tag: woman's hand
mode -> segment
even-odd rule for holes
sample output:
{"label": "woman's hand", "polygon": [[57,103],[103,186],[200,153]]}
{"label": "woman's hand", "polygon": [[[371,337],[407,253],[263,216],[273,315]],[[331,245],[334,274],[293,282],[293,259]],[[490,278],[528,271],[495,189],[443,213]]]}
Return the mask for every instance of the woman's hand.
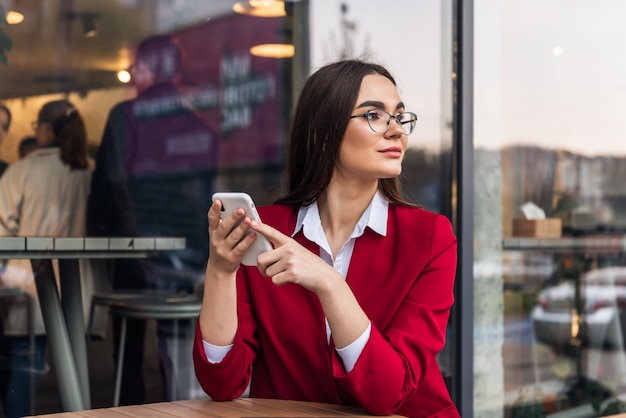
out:
{"label": "woman's hand", "polygon": [[274,245],[274,249],[263,253],[258,256],[258,268],[263,275],[271,278],[272,282],[278,285],[289,283],[295,283],[315,293],[319,299],[331,329],[336,348],[343,348],[355,341],[367,328],[369,320],[361,308],[350,288],[336,270],[325,262],[317,255],[308,250],[291,238],[267,225],[252,221],[250,225],[251,229],[267,237]]}
{"label": "woman's hand", "polygon": [[318,255],[314,254],[290,237],[285,235],[272,227],[252,220],[250,224],[251,229],[267,237],[274,244],[274,249],[263,253],[258,256],[258,268],[262,275],[271,278],[272,282],[279,286],[288,283],[295,283],[318,294],[336,283],[344,281],[338,272],[321,259]]}
{"label": "woman's hand", "polygon": [[[240,242],[250,222],[250,218],[245,218],[245,211],[240,207],[220,221],[220,214],[222,205],[220,201],[216,200],[208,211],[209,257],[205,274],[204,290],[202,302],[202,307],[199,318],[201,332],[203,340],[211,344],[219,346],[226,346],[232,344],[238,327],[236,279],[236,272],[240,264],[243,253],[250,245],[254,239],[253,233]],[[243,220],[239,226],[235,227],[240,220]]]}
{"label": "woman's hand", "polygon": [[[224,272],[235,273],[241,262],[243,254],[250,246],[257,235],[253,232],[244,237],[246,231],[250,225],[251,219],[246,216],[243,208],[237,209],[221,220],[220,215],[222,204],[218,199],[212,205],[208,212],[209,254],[210,254],[208,263],[215,269]],[[236,226],[239,221],[240,225]]]}

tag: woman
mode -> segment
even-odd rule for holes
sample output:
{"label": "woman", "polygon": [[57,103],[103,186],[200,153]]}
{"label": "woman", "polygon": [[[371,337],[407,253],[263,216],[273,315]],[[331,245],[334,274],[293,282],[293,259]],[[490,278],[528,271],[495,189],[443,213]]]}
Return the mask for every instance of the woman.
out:
{"label": "woman", "polygon": [[[5,105],[0,102],[0,144],[1,144],[5,136],[8,132],[10,128],[12,119],[12,115],[10,109]],[[0,160],[0,176],[4,171],[8,165],[4,160]]]}
{"label": "woman", "polygon": [[[232,228],[245,212],[240,208],[219,222],[220,202],[215,202],[208,212],[210,243],[202,307],[194,348],[194,361],[199,382],[213,400],[236,399],[250,386],[251,397],[291,399],[361,406],[373,414],[396,414],[418,417],[458,417],[458,412],[449,396],[435,357],[444,346],[448,316],[453,300],[453,286],[456,264],[456,241],[449,220],[404,201],[398,188],[402,160],[417,117],[405,110],[392,76],[381,66],[354,60],[332,63],[316,71],[304,85],[295,113],[289,143],[287,195],[271,206],[258,208],[263,224],[245,218],[239,227]],[[258,266],[240,266],[242,255],[258,234],[266,236],[275,248],[257,256]],[[249,226],[253,231],[240,241]]]}
{"label": "woman", "polygon": [[[0,236],[31,236],[76,237],[85,235],[86,205],[93,165],[87,154],[87,142],[84,122],[77,109],[67,99],[47,102],[39,111],[37,120],[34,124],[38,148],[24,158],[10,165],[0,179]],[[30,363],[26,305],[16,304],[11,307],[5,322],[5,337],[2,343],[6,349],[10,346],[10,363],[7,376],[0,380],[7,387],[0,387],[0,393],[8,418],[30,415]],[[37,295],[29,260],[11,260],[3,270],[0,279],[1,284],[12,287],[20,287],[36,301]],[[37,371],[42,371],[45,342],[43,322],[40,311],[37,307],[35,315],[36,348],[35,365]],[[90,293],[93,283],[83,282],[83,290]]]}

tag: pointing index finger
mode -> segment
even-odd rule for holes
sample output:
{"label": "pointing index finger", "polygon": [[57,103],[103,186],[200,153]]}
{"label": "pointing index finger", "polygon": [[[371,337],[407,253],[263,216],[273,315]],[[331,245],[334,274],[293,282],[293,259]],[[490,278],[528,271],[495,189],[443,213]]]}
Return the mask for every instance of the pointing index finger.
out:
{"label": "pointing index finger", "polygon": [[267,238],[273,243],[275,247],[279,246],[287,242],[290,238],[274,228],[266,224],[256,221],[252,221],[250,225],[251,229],[263,235]]}

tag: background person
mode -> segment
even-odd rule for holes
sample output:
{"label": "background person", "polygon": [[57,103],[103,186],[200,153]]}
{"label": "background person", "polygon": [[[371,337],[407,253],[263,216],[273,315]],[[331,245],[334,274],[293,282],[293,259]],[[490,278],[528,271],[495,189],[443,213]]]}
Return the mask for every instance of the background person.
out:
{"label": "background person", "polygon": [[[7,387],[10,374],[9,372],[11,361],[11,351],[9,346],[5,344],[0,344],[0,393]],[[0,103],[0,144],[1,144],[9,130],[11,123],[11,112],[4,104]],[[11,302],[11,297],[5,295],[0,301],[0,339],[3,339],[4,333],[4,318],[7,314],[9,305]],[[0,177],[8,165],[8,164],[0,159]],[[0,400],[4,405],[5,400],[1,395]]]}
{"label": "background person", "polygon": [[[10,128],[12,120],[12,116],[11,112],[7,106],[1,103],[0,104],[0,144],[1,144],[5,136],[8,132]],[[8,166],[8,163],[0,159],[0,176]]]}
{"label": "background person", "polygon": [[[179,44],[170,35],[158,35],[146,39],[139,44],[131,71],[132,80],[137,90],[137,98],[117,104],[109,113],[97,156],[89,203],[89,234],[99,236],[181,236],[186,238],[187,249],[183,253],[165,255],[144,260],[132,259],[115,259],[111,268],[113,288],[117,290],[138,289],[163,289],[190,292],[201,282],[208,249],[205,214],[210,204],[218,157],[217,135],[186,103],[185,96],[177,85],[183,58]],[[180,321],[181,343],[187,341],[188,350],[178,349],[185,361],[178,367],[179,375],[174,383],[169,347],[180,338],[171,334],[170,321],[158,321],[159,343],[158,351],[165,379],[164,383],[168,400],[174,384],[177,400],[192,397],[194,388],[198,389],[189,355],[193,331],[189,321]],[[143,366],[145,343],[146,321],[129,319],[126,340],[120,398],[121,405],[146,403],[146,396]],[[113,318],[114,359],[117,360],[121,320]]]}
{"label": "background person", "polygon": [[25,157],[33,151],[38,148],[36,136],[27,136],[22,139],[19,144],[18,149],[18,154],[20,159]]}
{"label": "background person", "polygon": [[[397,414],[415,417],[458,417],[435,357],[445,344],[446,327],[453,300],[457,242],[448,219],[403,200],[398,186],[409,133],[413,131],[417,117],[406,111],[392,76],[381,66],[354,60],[332,63],[316,71],[305,83],[293,118],[287,164],[287,194],[274,205],[258,209],[263,225],[246,218],[240,226],[233,228],[244,212],[240,208],[220,222],[220,202],[214,203],[208,213],[210,245],[202,305],[193,354],[198,379],[207,394],[218,401],[237,398],[250,386],[250,397],[290,399],[360,406],[376,415]],[[255,238],[260,233],[271,240],[275,248],[258,256],[258,268],[240,265],[242,254]],[[248,226],[254,231],[240,242]]]}
{"label": "background person", "polygon": [[[37,121],[33,123],[39,148],[25,158],[10,165],[0,179],[0,236],[82,237],[86,232],[86,206],[93,164],[87,156],[87,142],[84,122],[75,106],[67,100],[58,100],[45,103],[39,111]],[[0,388],[0,394],[7,418],[30,415],[30,380],[31,376],[30,349],[27,325],[28,313],[24,304],[16,304],[11,306],[4,322],[5,334],[0,344],[9,354],[9,368],[2,371],[4,386]],[[43,367],[46,338],[41,314],[37,300],[37,293],[29,260],[10,260],[0,275],[0,282],[6,286],[22,288],[35,302],[35,331],[36,335],[35,368],[38,377]],[[87,264],[81,264],[81,272],[84,301],[88,302],[94,286],[93,277],[85,271]]]}

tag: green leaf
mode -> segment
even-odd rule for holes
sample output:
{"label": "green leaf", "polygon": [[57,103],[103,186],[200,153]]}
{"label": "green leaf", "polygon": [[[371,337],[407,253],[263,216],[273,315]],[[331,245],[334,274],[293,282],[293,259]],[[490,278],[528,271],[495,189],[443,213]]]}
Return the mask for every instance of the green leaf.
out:
{"label": "green leaf", "polygon": [[11,50],[13,46],[13,42],[11,38],[4,32],[2,28],[0,28],[0,50],[9,51]]}
{"label": "green leaf", "polygon": [[8,64],[8,58],[7,53],[11,50],[13,46],[13,42],[9,36],[4,32],[3,26],[7,26],[8,24],[6,20],[5,10],[1,3],[0,5],[0,63]]}

